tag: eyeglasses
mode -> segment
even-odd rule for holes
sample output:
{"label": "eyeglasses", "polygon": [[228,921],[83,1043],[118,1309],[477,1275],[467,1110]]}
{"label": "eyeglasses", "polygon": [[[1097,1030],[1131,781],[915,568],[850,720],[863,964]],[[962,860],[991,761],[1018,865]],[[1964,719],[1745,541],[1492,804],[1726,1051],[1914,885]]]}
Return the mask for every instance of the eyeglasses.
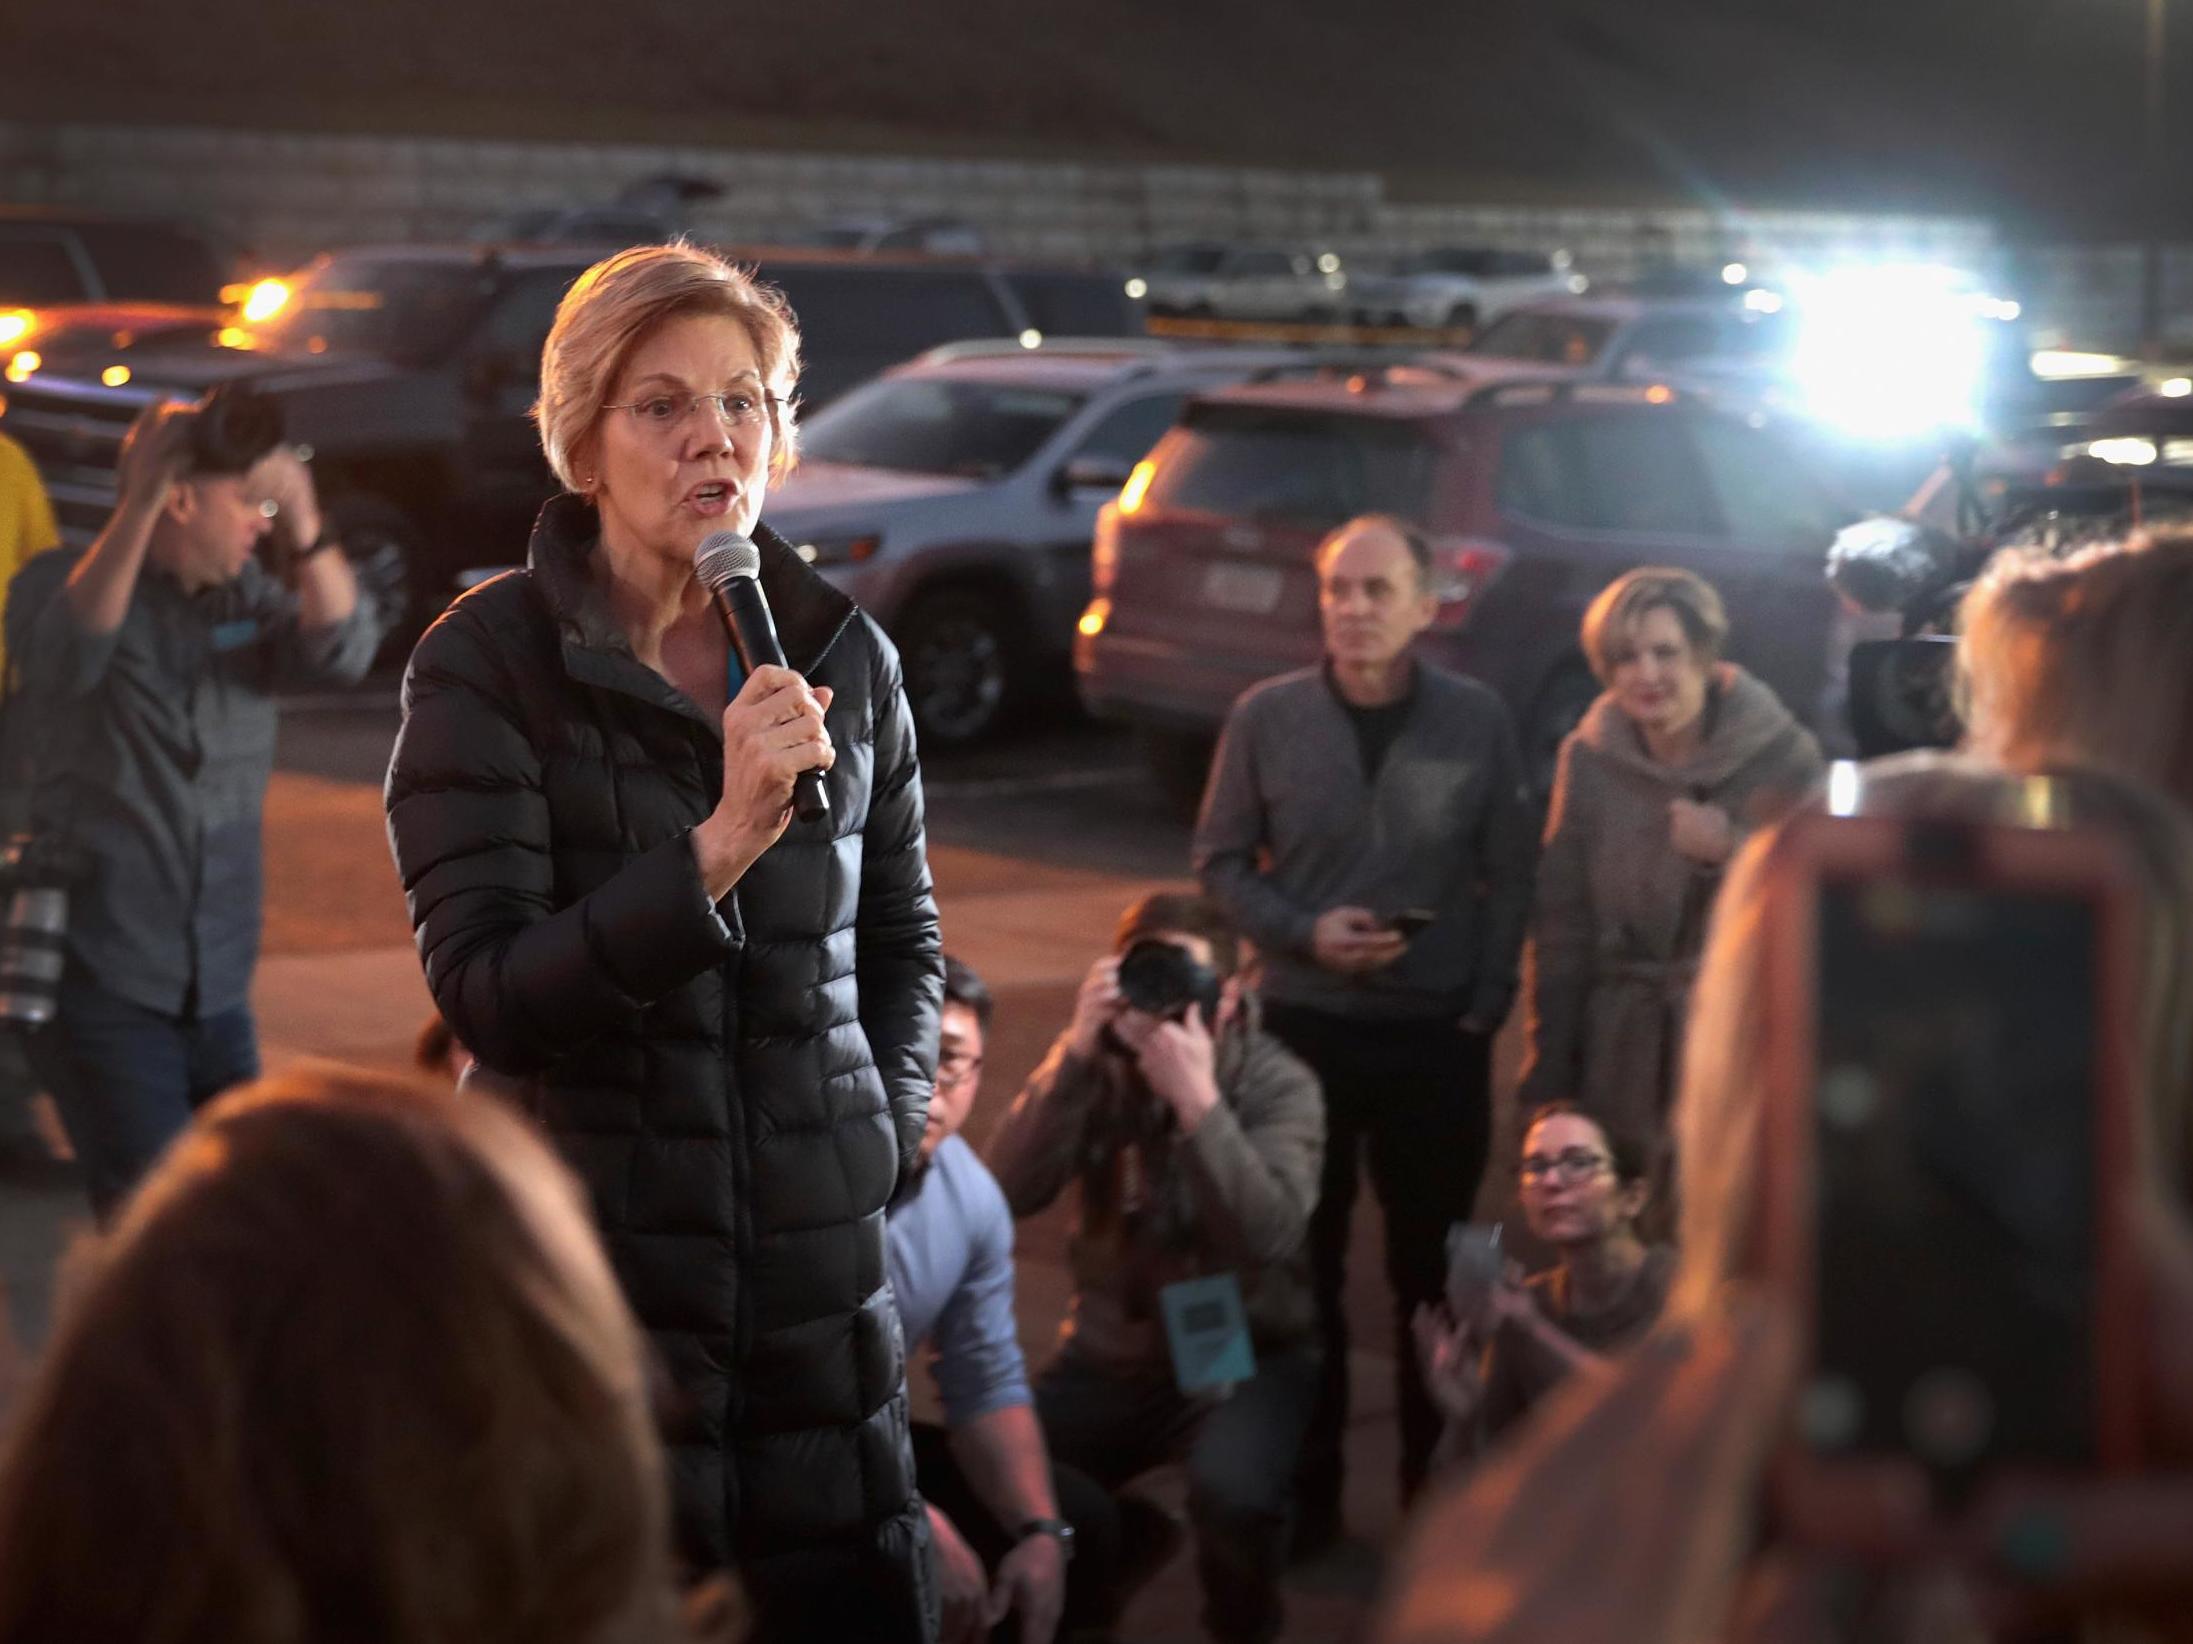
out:
{"label": "eyeglasses", "polygon": [[983,1067],[983,1057],[957,1052],[946,1052],[940,1058],[935,1082],[941,1087],[955,1087],[978,1075]]}
{"label": "eyeglasses", "polygon": [[702,404],[711,404],[722,422],[734,430],[752,427],[767,417],[774,417],[786,398],[747,390],[731,390],[720,393],[703,394],[679,392],[654,394],[632,402],[604,404],[603,410],[628,412],[643,429],[664,433],[684,426]]}
{"label": "eyeglasses", "polygon": [[1610,1166],[1612,1161],[1607,1155],[1582,1148],[1571,1148],[1551,1157],[1536,1154],[1524,1157],[1517,1168],[1518,1179],[1527,1187],[1551,1180],[1567,1185],[1589,1180]]}

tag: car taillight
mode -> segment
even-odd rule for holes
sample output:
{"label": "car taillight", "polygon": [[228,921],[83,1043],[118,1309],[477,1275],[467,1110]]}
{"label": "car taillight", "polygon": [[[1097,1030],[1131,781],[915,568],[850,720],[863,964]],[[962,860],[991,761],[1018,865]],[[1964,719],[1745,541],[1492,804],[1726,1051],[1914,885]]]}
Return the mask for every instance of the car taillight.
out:
{"label": "car taillight", "polygon": [[1435,630],[1454,631],[1465,626],[1487,588],[1500,576],[1514,556],[1504,545],[1479,539],[1462,539],[1433,543],[1432,585],[1440,603],[1432,625]]}
{"label": "car taillight", "polygon": [[1092,543],[1091,574],[1093,592],[1099,595],[1108,593],[1113,582],[1118,560],[1118,509],[1116,504],[1107,504],[1099,510]]}

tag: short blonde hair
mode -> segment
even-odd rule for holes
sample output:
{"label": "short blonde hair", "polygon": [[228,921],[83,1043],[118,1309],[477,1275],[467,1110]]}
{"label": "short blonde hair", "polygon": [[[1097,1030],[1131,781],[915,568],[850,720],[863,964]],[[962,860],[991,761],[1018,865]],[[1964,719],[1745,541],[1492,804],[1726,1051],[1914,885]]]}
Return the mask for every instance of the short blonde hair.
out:
{"label": "short blonde hair", "polygon": [[1979,747],[2019,769],[2059,757],[2106,765],[2167,791],[2180,803],[2193,807],[2193,554],[2193,532],[2179,531],[2101,545],[2063,559],[2025,552],[2002,553],[1991,564],[1962,604],[1958,658],[1960,696]]}
{"label": "short blonde hair", "polygon": [[[1717,902],[1688,1021],[1673,1126],[1677,1146],[1681,1265],[1670,1305],[1677,1312],[1702,1311],[1751,1258],[1764,1117],[1758,1073],[1791,1020],[1789,1007],[1769,993],[1767,886],[1781,831],[1756,836],[1735,859]],[[2167,1203],[2193,1203],[2193,1016],[2183,1005],[2193,981],[2193,831],[2183,813],[2150,789],[2106,770],[2065,766],[2046,770],[2057,786],[2067,823],[2106,835],[2124,848],[2144,914],[2135,1076],[2139,1081],[2141,1163]],[[2023,780],[1965,757],[1920,752],[1866,766],[1859,807],[1865,815],[1989,823],[2021,814]]]}
{"label": "short blonde hair", "polygon": [[1588,608],[1581,623],[1581,643],[1588,662],[1602,685],[1610,684],[1614,668],[1631,655],[1634,626],[1651,610],[1665,607],[1675,615],[1694,651],[1708,667],[1718,661],[1729,629],[1723,600],[1709,582],[1686,570],[1668,567],[1643,567],[1623,574],[1599,593]]}
{"label": "short blonde hair", "polygon": [[796,422],[789,405],[800,371],[800,339],[795,319],[781,292],[712,252],[680,242],[629,248],[592,266],[566,291],[543,349],[539,396],[533,411],[550,467],[567,490],[584,494],[587,488],[582,472],[606,402],[627,359],[642,340],[666,319],[691,314],[718,315],[745,327],[760,363],[774,434],[770,478],[781,479],[796,461]]}

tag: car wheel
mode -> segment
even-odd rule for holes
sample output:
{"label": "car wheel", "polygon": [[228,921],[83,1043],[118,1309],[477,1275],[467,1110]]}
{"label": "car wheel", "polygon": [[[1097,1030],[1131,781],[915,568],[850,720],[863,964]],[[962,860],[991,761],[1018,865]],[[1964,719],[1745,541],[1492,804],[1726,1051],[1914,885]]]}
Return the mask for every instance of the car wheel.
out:
{"label": "car wheel", "polygon": [[431,603],[421,533],[405,511],[379,498],[366,494],[337,495],[325,503],[326,520],[350,561],[362,590],[371,595],[385,625],[378,661],[383,664],[403,662],[438,609]]}
{"label": "car wheel", "polygon": [[917,596],[897,625],[905,689],[923,743],[937,747],[961,746],[981,741],[999,729],[1018,705],[1022,670],[1020,628],[1009,600],[978,589],[950,589]]}
{"label": "car wheel", "polygon": [[1463,329],[1474,333],[1477,328],[1479,318],[1477,308],[1472,304],[1465,303],[1451,307],[1445,318],[1444,329]]}
{"label": "car wheel", "polygon": [[1136,730],[1136,747],[1152,782],[1171,814],[1192,820],[1200,808],[1215,745],[1211,736],[1143,727]]}
{"label": "car wheel", "polygon": [[1525,721],[1521,753],[1534,797],[1542,804],[1550,798],[1561,745],[1600,693],[1599,683],[1580,659],[1563,663],[1541,689]]}

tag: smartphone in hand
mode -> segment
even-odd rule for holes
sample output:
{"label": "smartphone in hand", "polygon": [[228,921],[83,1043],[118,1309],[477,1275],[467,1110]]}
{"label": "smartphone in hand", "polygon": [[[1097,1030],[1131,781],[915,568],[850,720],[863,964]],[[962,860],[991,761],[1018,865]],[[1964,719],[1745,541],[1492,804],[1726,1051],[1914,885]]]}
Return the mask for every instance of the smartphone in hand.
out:
{"label": "smartphone in hand", "polygon": [[1435,922],[1437,915],[1435,910],[1420,908],[1408,908],[1391,915],[1387,920],[1388,926],[1405,939],[1412,939],[1423,930]]}
{"label": "smartphone in hand", "polygon": [[1795,1304],[1808,1357],[1790,1447],[1777,1473],[1783,1510],[1796,1524],[1832,1522],[1836,1493],[1885,1460],[1925,1477],[1938,1510],[1952,1509],[1990,1475],[2008,1470],[2118,1472],[2138,1464],[2140,1279],[2119,1212],[2133,1188],[2136,905],[2109,839],[2067,831],[1809,815],[1793,822],[1774,848],[1768,894],[1770,1032],[1766,1120],[1754,1220],[1763,1279]]}

